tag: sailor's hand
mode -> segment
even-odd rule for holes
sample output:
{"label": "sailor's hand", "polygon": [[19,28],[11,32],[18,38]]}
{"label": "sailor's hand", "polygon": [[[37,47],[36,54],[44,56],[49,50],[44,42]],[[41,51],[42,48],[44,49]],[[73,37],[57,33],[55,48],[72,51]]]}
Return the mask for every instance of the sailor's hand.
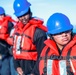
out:
{"label": "sailor's hand", "polygon": [[23,71],[21,67],[19,67],[18,66],[17,71],[19,75],[23,75]]}

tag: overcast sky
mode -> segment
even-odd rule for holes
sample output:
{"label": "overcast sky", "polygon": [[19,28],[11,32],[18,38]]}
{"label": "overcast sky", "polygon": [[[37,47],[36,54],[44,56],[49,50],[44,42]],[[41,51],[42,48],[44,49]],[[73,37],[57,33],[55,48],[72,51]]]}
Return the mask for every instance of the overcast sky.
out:
{"label": "overcast sky", "polygon": [[[44,24],[46,25],[47,20],[51,14],[52,15],[54,13],[59,12],[63,13],[68,16],[72,24],[76,27],[76,0],[28,0],[31,4],[31,9],[33,13],[33,16],[36,16],[41,18],[44,19]],[[12,16],[12,18],[16,19],[15,15],[13,14],[14,12],[13,8],[13,4],[14,0],[0,0],[0,6],[3,6],[5,9],[6,13]]]}

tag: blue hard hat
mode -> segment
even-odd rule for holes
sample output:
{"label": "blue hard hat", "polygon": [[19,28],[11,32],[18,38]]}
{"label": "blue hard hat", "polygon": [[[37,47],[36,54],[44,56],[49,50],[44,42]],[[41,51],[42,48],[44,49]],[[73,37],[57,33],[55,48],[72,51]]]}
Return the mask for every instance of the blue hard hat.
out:
{"label": "blue hard hat", "polygon": [[47,22],[47,24],[48,32],[46,33],[51,34],[56,34],[67,31],[73,29],[73,26],[70,22],[69,18],[65,15],[61,13],[54,13],[54,14],[50,16]]}
{"label": "blue hard hat", "polygon": [[27,13],[31,5],[27,0],[15,0],[13,4],[14,14],[18,17],[23,15]]}
{"label": "blue hard hat", "polygon": [[0,7],[0,15],[5,14],[5,11],[3,7]]}

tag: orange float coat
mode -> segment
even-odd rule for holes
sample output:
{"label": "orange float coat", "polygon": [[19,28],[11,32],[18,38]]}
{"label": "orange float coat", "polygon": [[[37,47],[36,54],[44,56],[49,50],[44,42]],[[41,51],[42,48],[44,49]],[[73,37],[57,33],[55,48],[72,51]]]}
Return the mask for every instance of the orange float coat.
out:
{"label": "orange float coat", "polygon": [[[62,52],[61,55],[59,54],[58,49],[55,42],[52,40],[47,40],[44,42],[46,45],[43,49],[41,55],[40,54],[39,68],[40,75],[67,75],[67,70],[70,69],[70,71],[74,73],[74,75],[76,75],[76,34],[73,39],[64,47]],[[71,68],[68,68],[69,67]]]}
{"label": "orange float coat", "polygon": [[43,21],[34,19],[32,19],[28,22],[30,23],[28,23],[24,26],[20,21],[15,27],[14,40],[13,54],[15,59],[21,59],[32,60],[36,60],[37,58],[37,54],[36,47],[33,42],[33,39],[36,28],[39,28],[45,31],[47,31],[47,28],[41,24],[43,24]]}
{"label": "orange float coat", "polygon": [[6,40],[9,35],[8,32],[8,24],[9,20],[11,22],[15,21],[9,16],[5,16],[2,21],[1,19],[0,22],[0,39]]}

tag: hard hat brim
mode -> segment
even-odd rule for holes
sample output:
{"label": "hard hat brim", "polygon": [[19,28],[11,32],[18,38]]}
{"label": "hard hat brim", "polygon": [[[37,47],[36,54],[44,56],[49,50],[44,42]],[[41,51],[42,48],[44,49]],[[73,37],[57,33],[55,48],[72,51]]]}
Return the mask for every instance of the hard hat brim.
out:
{"label": "hard hat brim", "polygon": [[13,13],[18,17],[19,17],[23,15],[28,12],[29,8],[24,9],[26,10],[19,12],[21,13]]}
{"label": "hard hat brim", "polygon": [[70,27],[66,26],[65,28],[60,28],[56,30],[57,29],[50,31],[50,30],[46,33],[51,34],[56,34],[61,33],[66,31],[71,30],[73,29],[73,25],[68,26]]}

